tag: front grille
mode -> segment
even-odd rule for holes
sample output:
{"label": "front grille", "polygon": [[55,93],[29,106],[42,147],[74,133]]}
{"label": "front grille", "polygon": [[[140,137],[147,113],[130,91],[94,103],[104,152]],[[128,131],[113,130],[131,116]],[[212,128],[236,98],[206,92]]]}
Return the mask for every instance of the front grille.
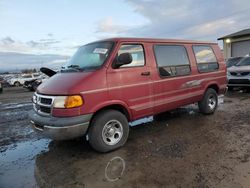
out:
{"label": "front grille", "polygon": [[38,113],[42,115],[50,115],[51,113],[52,106],[53,104],[53,100],[54,98],[55,97],[42,95],[35,93],[33,97],[33,101],[34,105],[33,105],[35,110]]}
{"label": "front grille", "polygon": [[249,75],[250,72],[242,72],[241,75],[244,76]]}
{"label": "front grille", "polygon": [[250,72],[231,72],[229,73],[233,76],[245,76],[250,74]]}
{"label": "front grille", "polygon": [[237,73],[235,72],[230,72],[231,75],[236,76],[237,76]]}
{"label": "front grille", "polygon": [[52,103],[52,99],[50,98],[42,98],[41,96],[40,101],[42,104],[46,104],[51,105]]}
{"label": "front grille", "polygon": [[250,81],[247,79],[231,79],[227,82],[230,84],[250,84]]}

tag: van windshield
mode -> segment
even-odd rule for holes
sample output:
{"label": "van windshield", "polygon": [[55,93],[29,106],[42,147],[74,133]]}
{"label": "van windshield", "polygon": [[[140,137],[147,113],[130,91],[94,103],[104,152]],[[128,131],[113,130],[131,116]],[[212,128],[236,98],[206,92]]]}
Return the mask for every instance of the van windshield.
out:
{"label": "van windshield", "polygon": [[113,46],[113,42],[98,42],[94,43],[91,43],[83,46],[79,48],[66,65],[62,67],[61,72],[75,71],[94,70],[100,68],[103,64],[109,55],[112,47]]}

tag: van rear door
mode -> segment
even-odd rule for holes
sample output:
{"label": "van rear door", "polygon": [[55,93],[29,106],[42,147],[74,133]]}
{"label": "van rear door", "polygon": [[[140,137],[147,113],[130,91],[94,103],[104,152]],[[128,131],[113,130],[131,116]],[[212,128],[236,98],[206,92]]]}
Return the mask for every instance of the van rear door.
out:
{"label": "van rear door", "polygon": [[179,44],[169,44],[166,43],[162,44],[153,44],[154,55],[156,64],[156,70],[153,76],[153,80],[154,109],[154,113],[158,113],[177,108],[177,107],[185,105],[190,103],[189,100],[193,97],[189,90],[189,86],[187,85],[192,78],[192,74],[191,65],[187,51],[185,45]]}

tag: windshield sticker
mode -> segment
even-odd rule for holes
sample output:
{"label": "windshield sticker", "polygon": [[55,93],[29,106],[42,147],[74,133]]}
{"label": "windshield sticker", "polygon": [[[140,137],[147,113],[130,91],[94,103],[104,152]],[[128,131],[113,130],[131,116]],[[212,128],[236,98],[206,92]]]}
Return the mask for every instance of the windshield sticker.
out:
{"label": "windshield sticker", "polygon": [[106,54],[108,50],[109,49],[103,48],[95,48],[93,52],[94,53],[102,54]]}

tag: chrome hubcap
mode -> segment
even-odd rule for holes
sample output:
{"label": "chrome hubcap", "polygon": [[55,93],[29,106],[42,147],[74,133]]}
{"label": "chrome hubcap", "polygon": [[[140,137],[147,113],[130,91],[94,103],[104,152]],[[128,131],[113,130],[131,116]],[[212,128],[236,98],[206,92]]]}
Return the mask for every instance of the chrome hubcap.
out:
{"label": "chrome hubcap", "polygon": [[119,121],[115,120],[109,120],[104,126],[102,132],[102,137],[104,142],[108,145],[114,145],[118,143],[121,139],[123,135],[123,130],[122,125]]}
{"label": "chrome hubcap", "polygon": [[215,108],[216,106],[216,99],[214,95],[210,95],[208,99],[208,105],[211,110]]}

